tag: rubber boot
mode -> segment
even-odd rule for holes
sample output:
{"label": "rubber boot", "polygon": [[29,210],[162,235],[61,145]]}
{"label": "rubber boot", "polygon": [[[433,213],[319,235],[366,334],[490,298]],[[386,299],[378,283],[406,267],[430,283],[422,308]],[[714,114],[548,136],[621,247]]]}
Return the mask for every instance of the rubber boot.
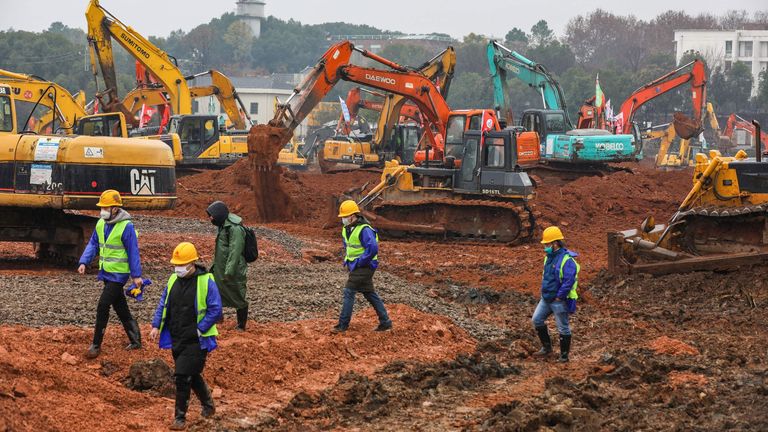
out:
{"label": "rubber boot", "polygon": [[548,330],[547,326],[541,326],[535,328],[542,345],[542,348],[537,352],[532,355],[539,357],[545,357],[549,355],[552,351],[552,345],[550,336]]}
{"label": "rubber boot", "polygon": [[560,335],[560,356],[557,361],[561,363],[569,362],[569,354],[571,342],[571,335]]}
{"label": "rubber boot", "polygon": [[140,329],[136,320],[131,320],[123,324],[124,328],[128,337],[130,343],[126,346],[125,350],[130,350],[141,349],[142,346]]}
{"label": "rubber boot", "polygon": [[92,343],[86,352],[85,357],[89,359],[94,359],[100,355],[100,346],[101,346],[106,328],[106,326],[99,326],[97,325],[94,331],[94,335]]}
{"label": "rubber boot", "polygon": [[237,320],[237,325],[236,329],[239,331],[245,331],[247,322],[248,314],[248,306],[236,310]]}
{"label": "rubber boot", "polygon": [[197,375],[192,377],[192,388],[199,400],[202,406],[201,417],[208,418],[215,414],[215,404],[209,389],[201,375]]}
{"label": "rubber boot", "polygon": [[180,376],[176,375],[176,381],[175,417],[174,421],[169,428],[171,430],[186,430],[186,413],[188,408],[191,386],[191,376]]}

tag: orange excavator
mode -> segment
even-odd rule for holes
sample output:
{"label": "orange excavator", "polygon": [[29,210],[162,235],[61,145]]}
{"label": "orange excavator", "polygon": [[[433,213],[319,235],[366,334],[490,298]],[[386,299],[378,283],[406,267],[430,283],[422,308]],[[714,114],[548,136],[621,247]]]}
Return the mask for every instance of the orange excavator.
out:
{"label": "orange excavator", "polygon": [[[641,87],[632,93],[622,104],[617,117],[616,133],[630,134],[635,133],[636,139],[640,139],[633,121],[634,115],[641,106],[659,96],[675,89],[690,82],[693,110],[693,119],[688,118],[681,113],[675,113],[673,124],[677,135],[683,139],[689,139],[702,132],[702,119],[706,102],[706,73],[703,61],[697,59],[672,71]],[[690,72],[680,73],[689,68]]]}
{"label": "orange excavator", "polygon": [[[728,118],[725,129],[723,132],[723,138],[730,141],[730,146],[736,146],[733,150],[744,149],[749,154],[755,149],[751,144],[754,139],[756,132],[754,125],[733,112]],[[768,134],[762,132],[759,140],[762,144],[764,151],[768,151]]]}
{"label": "orange excavator", "polygon": [[[364,212],[382,232],[393,236],[453,238],[514,243],[530,239],[534,232],[534,217],[527,203],[534,197],[534,186],[527,174],[519,168],[521,155],[529,151],[538,159],[539,141],[536,133],[510,129],[500,130],[494,109],[452,111],[434,82],[420,73],[357,47],[347,40],[331,46],[287,101],[281,105],[268,126],[254,126],[249,135],[249,151],[253,156],[274,154],[290,137],[293,131],[328,92],[342,79],[404,97],[415,104],[425,119],[422,146],[415,156],[418,166],[401,165],[396,161],[386,162],[380,183],[359,200]],[[360,67],[349,62],[354,51],[388,68]],[[447,149],[445,137],[453,134],[464,139],[459,148]],[[257,170],[275,163],[270,160],[254,164]]]}

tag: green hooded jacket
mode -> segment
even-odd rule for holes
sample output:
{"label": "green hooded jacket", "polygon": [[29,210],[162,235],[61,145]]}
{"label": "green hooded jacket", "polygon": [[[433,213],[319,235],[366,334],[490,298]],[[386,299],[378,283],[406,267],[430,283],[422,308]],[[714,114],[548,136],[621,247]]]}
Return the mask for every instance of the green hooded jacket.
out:
{"label": "green hooded jacket", "polygon": [[243,251],[245,244],[245,231],[241,224],[242,218],[231,212],[218,230],[212,271],[221,296],[223,306],[239,309],[249,306],[246,297],[246,286],[247,264],[243,255]]}

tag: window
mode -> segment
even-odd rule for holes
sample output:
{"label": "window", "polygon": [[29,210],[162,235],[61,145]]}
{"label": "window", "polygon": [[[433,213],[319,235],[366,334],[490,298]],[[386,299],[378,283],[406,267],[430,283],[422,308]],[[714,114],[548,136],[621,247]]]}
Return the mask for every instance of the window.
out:
{"label": "window", "polygon": [[739,43],[739,48],[738,53],[739,57],[752,57],[753,55],[753,42],[751,41],[742,41],[740,42]]}
{"label": "window", "polygon": [[768,42],[760,42],[760,56],[763,57],[768,57]]}
{"label": "window", "polygon": [[10,98],[4,96],[0,98],[0,131],[9,132],[13,130],[11,102]]}
{"label": "window", "polygon": [[750,61],[743,61],[739,63],[743,63],[748,69],[751,73],[752,67],[752,62]]}
{"label": "window", "polygon": [[760,71],[764,71],[768,70],[768,62],[761,62],[760,65]]}
{"label": "window", "polygon": [[726,41],[725,44],[725,57],[731,57],[732,55],[733,42],[731,41]]}
{"label": "window", "polygon": [[485,142],[485,165],[490,168],[503,168],[505,165],[505,153],[504,138],[487,138]]}
{"label": "window", "polygon": [[257,113],[258,115],[258,103],[253,102],[251,103],[250,104],[250,114],[256,115]]}
{"label": "window", "polygon": [[199,113],[199,102],[195,100],[193,100],[192,103],[192,112],[195,113]]}
{"label": "window", "polygon": [[456,115],[450,117],[448,123],[445,142],[452,144],[462,143],[465,123],[466,118],[462,115]]}
{"label": "window", "polygon": [[223,105],[219,105],[219,113],[222,114],[226,114],[226,111]]}
{"label": "window", "polygon": [[731,69],[732,63],[731,61],[725,61],[725,65],[724,70],[727,71]]}
{"label": "window", "polygon": [[482,125],[481,122],[482,115],[475,115],[470,118],[469,130],[481,130]]}
{"label": "window", "polygon": [[546,114],[546,118],[547,128],[548,133],[565,132],[565,122],[563,114],[557,113],[552,113],[550,114]]}

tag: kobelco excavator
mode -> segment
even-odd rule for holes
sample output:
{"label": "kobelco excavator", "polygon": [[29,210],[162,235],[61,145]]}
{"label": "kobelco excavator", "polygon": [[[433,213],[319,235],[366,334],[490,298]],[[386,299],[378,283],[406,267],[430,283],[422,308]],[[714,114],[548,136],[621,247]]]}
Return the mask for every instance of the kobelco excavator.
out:
{"label": "kobelco excavator", "polygon": [[[499,130],[494,110],[477,110],[453,111],[448,106],[434,82],[420,73],[356,47],[347,40],[331,46],[290,98],[281,106],[268,127],[254,127],[249,136],[249,150],[255,155],[274,153],[270,146],[281,145],[312,109],[339,81],[345,80],[402,96],[414,103],[425,118],[424,132],[426,145],[418,151],[415,158],[420,165],[403,166],[395,161],[388,162],[382,175],[382,183],[361,201],[367,214],[382,232],[394,235],[422,236],[495,241],[510,243],[524,241],[532,237],[534,230],[534,217],[527,203],[534,197],[534,187],[528,175],[520,170],[520,151],[538,150],[538,136],[529,132],[521,133],[515,129]],[[363,67],[349,63],[354,51],[388,68]],[[461,145],[448,149],[443,137],[453,132],[462,139]],[[454,131],[445,129],[451,118],[464,119]],[[467,129],[468,123],[473,123],[477,130]],[[266,166],[275,161],[263,161]]]}
{"label": "kobelco excavator", "polygon": [[746,152],[740,151],[733,157],[725,157],[715,150],[710,150],[709,155],[697,154],[692,188],[667,224],[656,224],[652,216],[645,219],[638,228],[608,234],[608,269],[614,273],[649,273],[653,274],[680,273],[701,270],[727,270],[743,265],[768,261],[768,163],[763,161],[765,150],[757,137],[760,131],[759,123],[753,121],[756,132],[754,143],[756,158],[748,158]]}
{"label": "kobelco excavator", "polygon": [[[147,210],[172,208],[176,200],[175,165],[171,149],[164,143],[158,140],[66,135],[44,136],[31,132],[19,133],[11,86],[0,83],[0,241],[34,242],[38,257],[67,261],[76,261],[85,245],[96,220],[68,210],[93,210],[101,192],[107,189],[116,189],[122,194],[125,208]],[[46,98],[46,91],[39,98]]]}

